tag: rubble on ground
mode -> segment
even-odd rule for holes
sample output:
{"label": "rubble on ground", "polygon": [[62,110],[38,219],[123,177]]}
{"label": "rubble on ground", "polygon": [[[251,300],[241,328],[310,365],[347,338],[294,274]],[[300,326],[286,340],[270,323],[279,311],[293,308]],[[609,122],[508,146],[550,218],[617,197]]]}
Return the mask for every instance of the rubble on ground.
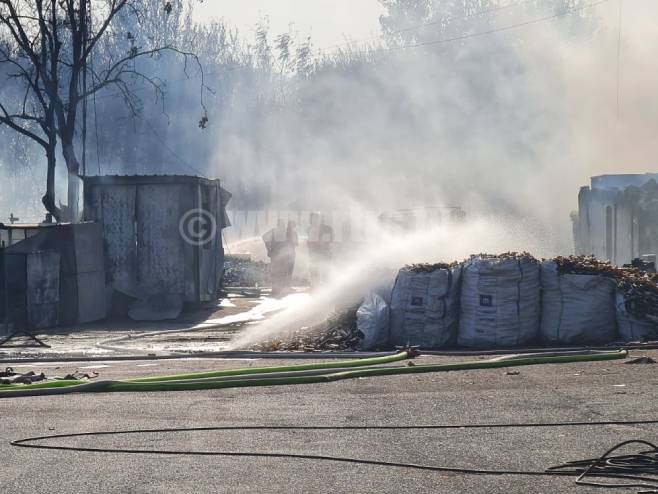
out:
{"label": "rubble on ground", "polygon": [[261,351],[301,351],[306,352],[329,351],[343,351],[356,349],[362,337],[359,333],[356,326],[356,314],[358,306],[334,311],[325,321],[310,328],[301,328],[284,336],[261,343],[252,350]]}
{"label": "rubble on ground", "polygon": [[262,262],[253,260],[247,256],[225,256],[224,269],[223,286],[228,287],[257,287],[269,284],[269,264]]}
{"label": "rubble on ground", "polygon": [[15,372],[12,367],[7,367],[4,371],[0,371],[0,385],[21,384],[29,385],[33,383],[48,380],[88,380],[96,378],[99,374],[95,372],[90,373],[82,373],[77,371],[67,374],[63,377],[57,376],[46,376],[44,372],[38,373],[31,371],[21,373]]}
{"label": "rubble on ground", "polygon": [[648,356],[643,356],[641,357],[636,358],[623,362],[626,364],[656,364],[656,360]]}

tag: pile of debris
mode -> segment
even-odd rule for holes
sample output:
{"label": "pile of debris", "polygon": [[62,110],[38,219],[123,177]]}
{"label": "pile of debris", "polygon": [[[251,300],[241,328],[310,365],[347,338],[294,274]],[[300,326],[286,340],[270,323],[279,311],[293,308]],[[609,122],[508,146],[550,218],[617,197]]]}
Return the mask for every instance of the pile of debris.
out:
{"label": "pile of debris", "polygon": [[11,367],[7,367],[5,370],[0,372],[0,384],[4,385],[13,384],[32,384],[33,382],[37,382],[42,381],[46,379],[45,373],[36,374],[33,370],[23,374],[17,373]]}
{"label": "pile of debris", "polygon": [[266,263],[252,260],[250,256],[234,255],[236,256],[226,256],[224,263],[223,287],[257,287],[267,285],[269,278],[269,265]]}
{"label": "pile of debris", "polygon": [[658,324],[658,274],[645,272],[635,268],[619,268],[606,261],[602,261],[590,256],[570,256],[568,257],[558,257],[554,259],[558,270],[562,274],[581,274],[605,276],[614,279],[618,292],[624,296],[626,311],[635,318],[648,320]]}
{"label": "pile of debris", "polygon": [[430,273],[440,269],[450,269],[459,265],[456,261],[451,263],[436,263],[432,264],[428,263],[418,263],[405,265],[401,270],[401,271],[417,273]]}
{"label": "pile of debris", "polygon": [[7,367],[4,371],[0,371],[0,385],[20,384],[24,384],[28,385],[37,382],[48,380],[86,380],[98,377],[98,373],[92,371],[92,374],[76,372],[68,374],[62,377],[58,376],[54,376],[48,377],[42,372],[38,374],[33,371],[29,371],[25,373],[16,373],[12,367]]}
{"label": "pile of debris", "polygon": [[297,331],[281,336],[260,344],[252,350],[258,351],[298,351],[309,352],[332,351],[344,351],[356,349],[363,336],[359,334],[356,323],[358,306],[334,311],[325,321],[310,328],[301,328]]}
{"label": "pile of debris", "polygon": [[482,253],[470,256],[470,259],[474,259],[477,258],[483,260],[510,261],[508,260],[519,261],[526,261],[535,262],[536,258],[531,254],[525,251],[519,252],[513,251],[510,251],[499,254],[492,254]]}

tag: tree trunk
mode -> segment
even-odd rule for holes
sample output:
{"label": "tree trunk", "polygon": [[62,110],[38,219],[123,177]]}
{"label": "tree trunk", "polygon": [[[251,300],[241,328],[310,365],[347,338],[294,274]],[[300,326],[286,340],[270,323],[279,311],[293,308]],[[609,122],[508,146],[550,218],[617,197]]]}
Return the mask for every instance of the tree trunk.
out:
{"label": "tree trunk", "polygon": [[59,223],[62,219],[61,210],[56,206],[55,199],[55,172],[56,164],[55,149],[49,149],[46,154],[47,156],[47,181],[46,192],[42,199],[42,202],[45,208],[55,219]]}
{"label": "tree trunk", "polygon": [[63,155],[67,166],[68,176],[68,195],[67,193],[68,203],[67,205],[68,209],[67,220],[73,223],[79,222],[81,218],[80,209],[80,190],[81,180],[79,174],[80,165],[75,154],[74,146],[72,142],[62,142]]}

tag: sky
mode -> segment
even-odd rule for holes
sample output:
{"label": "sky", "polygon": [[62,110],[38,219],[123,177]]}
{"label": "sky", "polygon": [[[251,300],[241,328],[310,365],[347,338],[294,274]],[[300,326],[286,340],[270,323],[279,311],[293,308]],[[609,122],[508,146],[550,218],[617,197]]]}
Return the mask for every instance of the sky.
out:
{"label": "sky", "polygon": [[199,20],[222,18],[238,28],[247,38],[251,38],[255,24],[259,18],[265,17],[269,19],[271,31],[274,35],[287,31],[291,22],[300,36],[311,35],[314,45],[318,48],[324,48],[350,40],[360,40],[369,38],[379,32],[379,16],[384,13],[384,9],[377,0],[211,0],[206,0],[197,7],[196,14]]}

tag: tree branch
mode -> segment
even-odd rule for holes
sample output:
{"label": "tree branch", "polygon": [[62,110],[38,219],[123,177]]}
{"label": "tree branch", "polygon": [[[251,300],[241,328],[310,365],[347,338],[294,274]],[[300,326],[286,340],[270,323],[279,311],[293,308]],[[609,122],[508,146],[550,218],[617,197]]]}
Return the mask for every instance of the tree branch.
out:
{"label": "tree branch", "polygon": [[[31,131],[19,125],[12,119],[17,116],[8,114],[4,106],[0,102],[0,109],[3,113],[3,115],[0,115],[0,123],[6,125],[14,130],[19,133],[33,140],[39,144],[47,150],[48,143],[43,139]],[[28,119],[31,120],[36,120],[34,119]]]}

